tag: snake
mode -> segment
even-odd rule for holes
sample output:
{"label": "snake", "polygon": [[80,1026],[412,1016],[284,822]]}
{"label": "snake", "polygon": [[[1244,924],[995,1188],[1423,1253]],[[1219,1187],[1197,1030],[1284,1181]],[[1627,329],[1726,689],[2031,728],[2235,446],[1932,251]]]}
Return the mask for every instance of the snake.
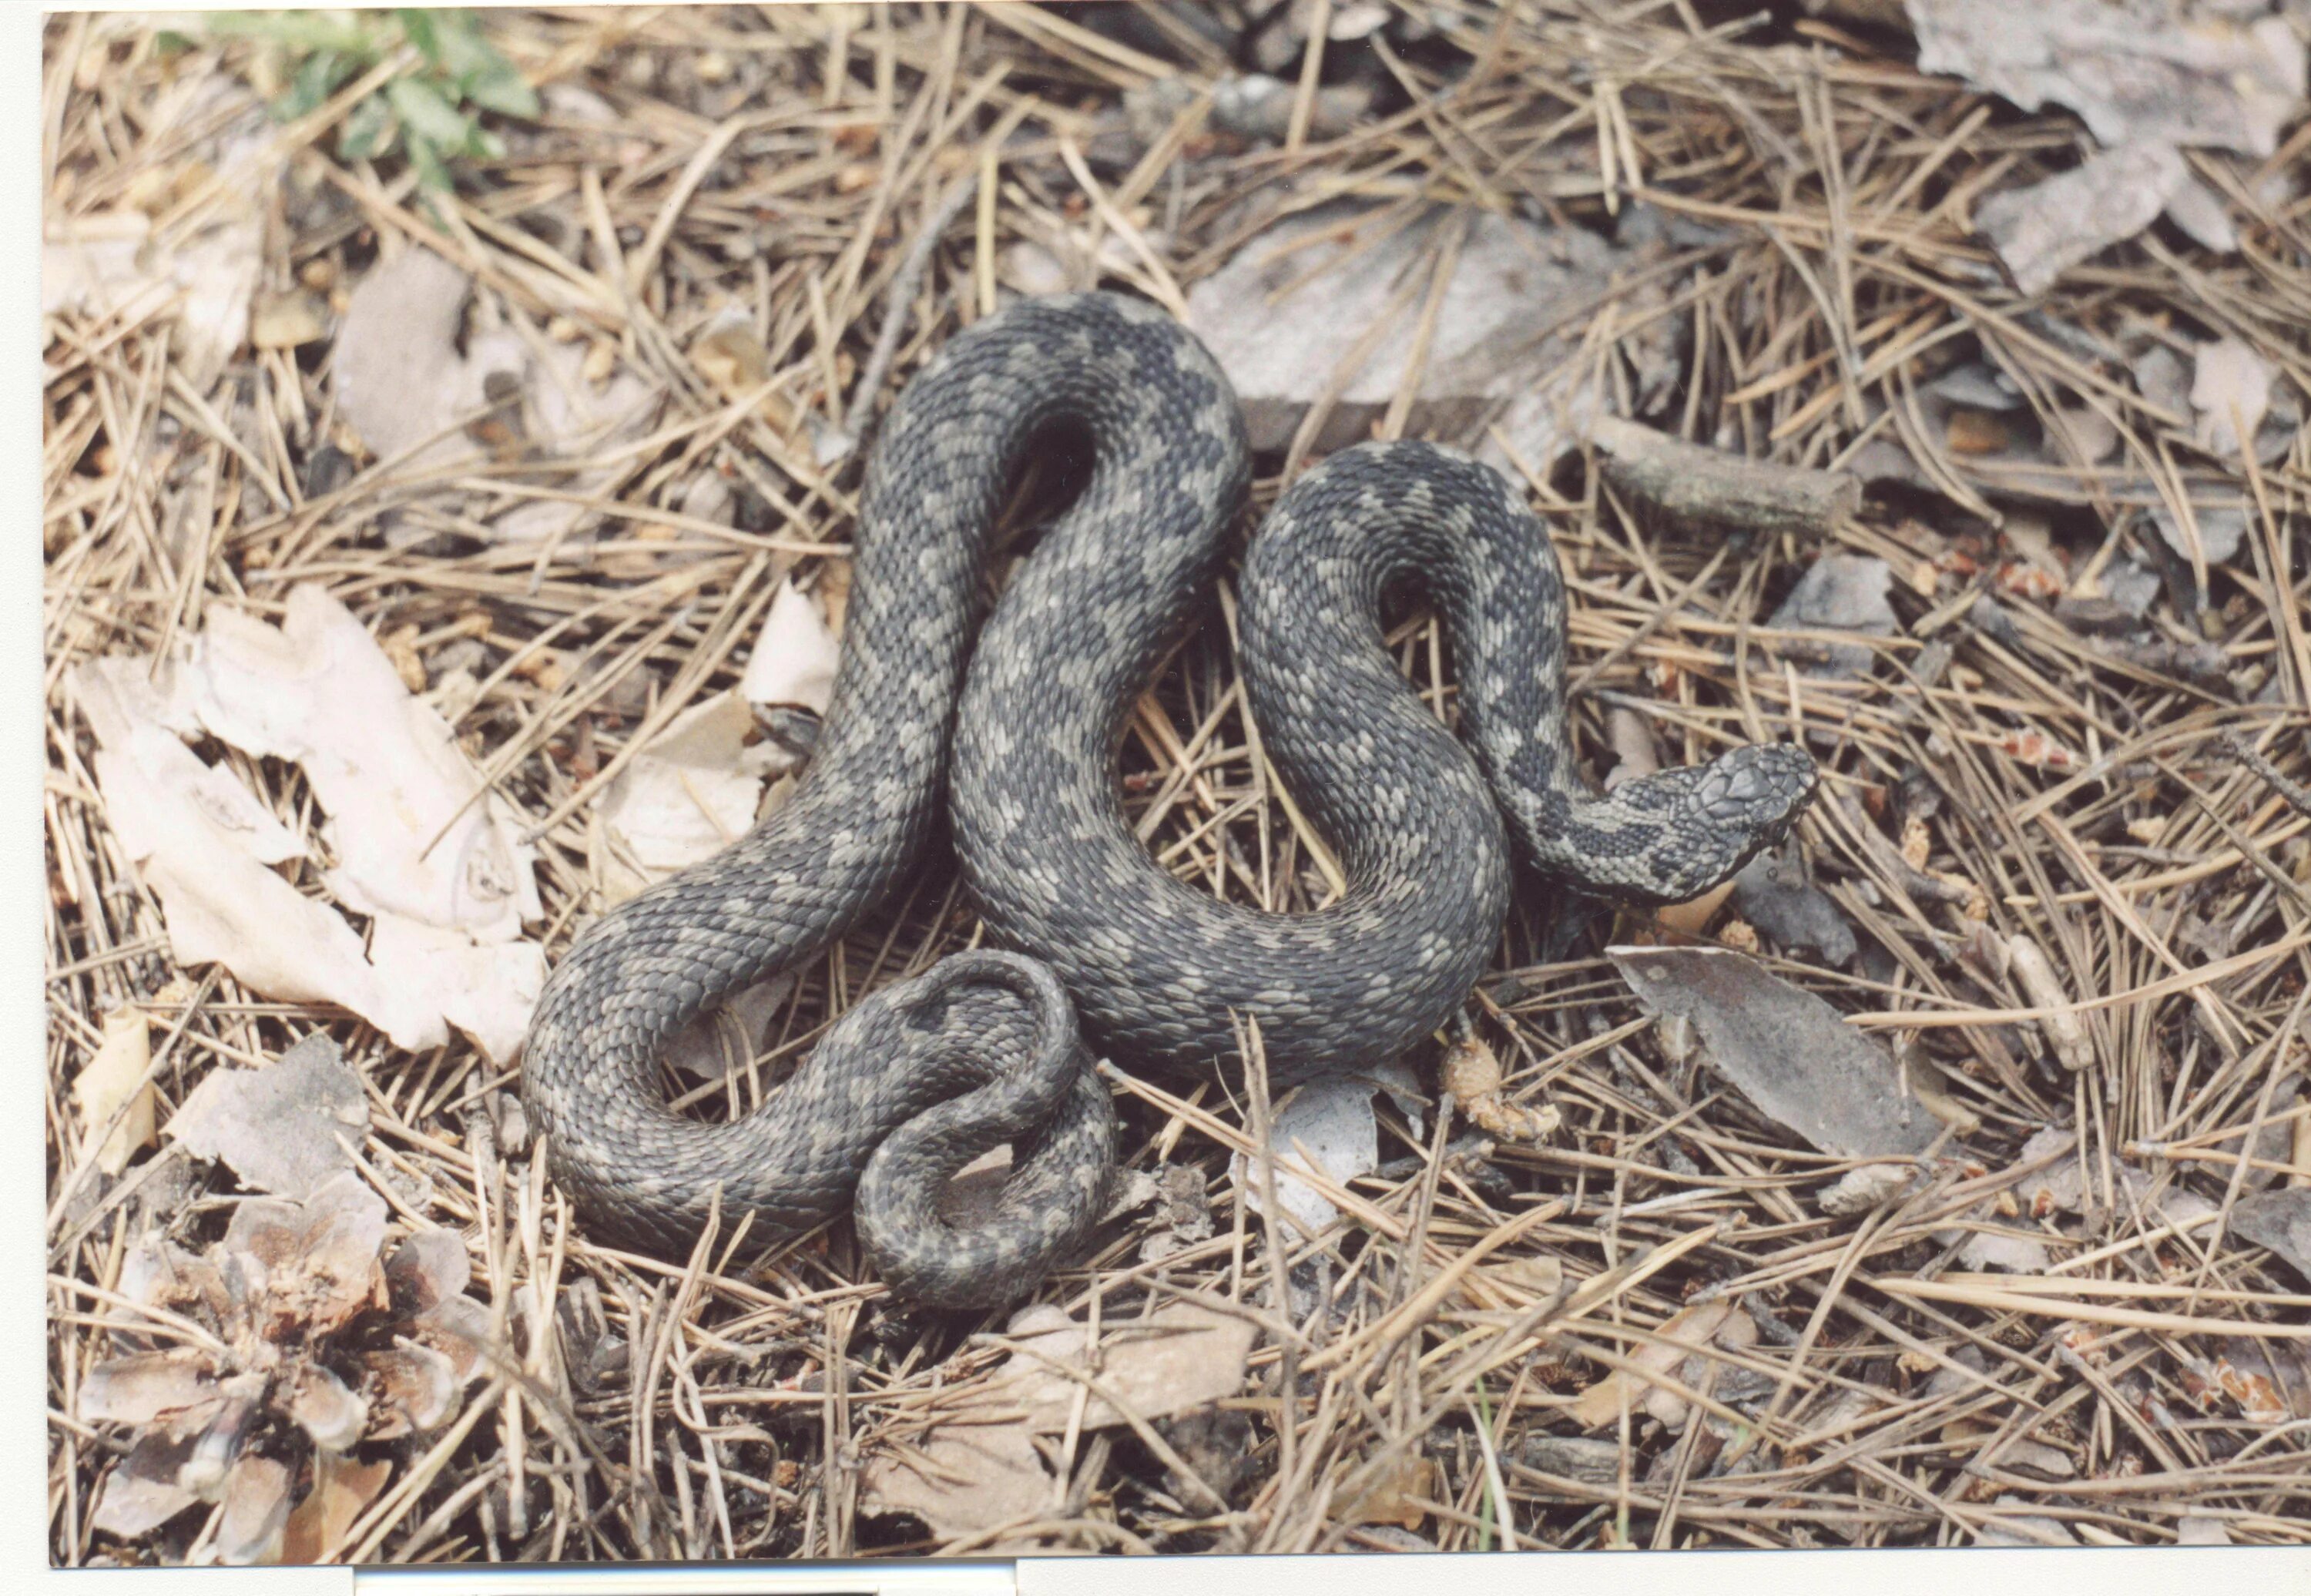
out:
{"label": "snake", "polygon": [[[1219,898],[1173,874],[1140,838],[1123,800],[1120,751],[1140,703],[1219,582],[1249,494],[1251,458],[1239,401],[1213,353],[1158,304],[1094,291],[1016,299],[949,338],[893,402],[866,464],[837,675],[817,745],[787,801],[718,853],[633,895],[587,926],[548,976],[523,1050],[522,1091],[555,1178],[603,1240],[672,1256],[742,1226],[756,1243],[797,1239],[849,1212],[864,1257],[893,1294],[937,1308],[1014,1303],[1090,1244],[1116,1185],[1117,1114],[1099,1063],[1153,1072],[1240,1069],[1253,1051],[1273,1085],[1374,1068],[1452,1023],[1500,943],[1520,872],[1583,892],[1656,904],[1696,897],[1780,838],[1816,789],[1816,767],[1800,746],[1750,743],[1592,793],[1576,765],[1566,720],[1567,595],[1546,527],[1504,475],[1453,449],[1411,440],[1358,444],[1319,461],[1287,486],[1243,551],[1234,620],[1242,706],[1257,782],[1276,785],[1338,876],[1317,908],[1284,912]],[[745,1118],[707,1124],[667,1106],[658,1060],[672,1037],[723,997],[815,957],[908,884],[943,831],[980,921],[974,945],[878,988],[849,1007]],[[988,606],[1004,506],[1062,429],[1089,444],[1089,467]],[[1382,604],[1407,587],[1427,599],[1452,643],[1457,732],[1408,680],[1385,642]],[[1011,1171],[975,1216],[941,1200],[954,1176],[1006,1145]]]}

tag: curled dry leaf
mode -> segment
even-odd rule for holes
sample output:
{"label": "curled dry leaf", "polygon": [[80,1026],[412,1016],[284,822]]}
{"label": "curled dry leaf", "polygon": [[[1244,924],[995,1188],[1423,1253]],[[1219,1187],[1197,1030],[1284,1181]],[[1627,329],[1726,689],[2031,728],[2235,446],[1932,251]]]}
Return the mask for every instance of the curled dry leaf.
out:
{"label": "curled dry leaf", "polygon": [[317,1032],[262,1068],[214,1068],[187,1095],[166,1127],[166,1133],[194,1156],[223,1161],[247,1186],[291,1197],[304,1197],[355,1166],[344,1143],[359,1144],[371,1124],[369,1100],[358,1073],[344,1064],[334,1039]]}

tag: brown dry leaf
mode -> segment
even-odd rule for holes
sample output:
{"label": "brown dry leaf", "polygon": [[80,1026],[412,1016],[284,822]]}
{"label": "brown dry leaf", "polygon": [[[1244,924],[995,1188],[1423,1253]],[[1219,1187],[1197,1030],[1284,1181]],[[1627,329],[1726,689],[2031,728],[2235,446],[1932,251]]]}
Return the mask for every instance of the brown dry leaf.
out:
{"label": "brown dry leaf", "polygon": [[255,1069],[216,1068],[188,1095],[165,1129],[192,1156],[224,1162],[248,1187],[291,1197],[305,1197],[356,1166],[339,1137],[357,1146],[370,1127],[370,1103],[358,1073],[344,1064],[334,1038],[316,1032],[269,1065]]}
{"label": "brown dry leaf", "polygon": [[1408,1531],[1417,1531],[1430,1515],[1423,1502],[1437,1500],[1441,1474],[1435,1460],[1424,1454],[1402,1457],[1394,1470],[1356,1506],[1355,1522],[1365,1524],[1392,1524]]}
{"label": "brown dry leaf", "polygon": [[[81,1142],[76,1156],[83,1164],[92,1157],[102,1173],[117,1176],[124,1172],[135,1153],[152,1143],[155,1133],[155,1101],[151,1084],[145,1078],[151,1067],[149,1023],[142,1012],[122,1011],[105,1017],[102,1041],[74,1082],[74,1095],[80,1124]],[[125,1106],[127,1111],[108,1137],[103,1132]]]}
{"label": "brown dry leaf", "polygon": [[[689,352],[693,365],[726,401],[736,401],[759,392],[771,377],[767,352],[747,310],[735,306],[715,318],[693,340]],[[774,390],[762,396],[756,410],[776,433],[790,437],[797,419],[793,404],[783,393]]]}
{"label": "brown dry leaf", "polygon": [[[1000,1368],[939,1409],[939,1418],[927,1435],[871,1457],[860,1475],[861,1510],[872,1513],[909,1513],[947,1539],[1019,1521],[1051,1506],[1057,1484],[1029,1437],[1066,1429],[1084,1386],[1054,1365],[1080,1370],[1086,1366],[1086,1326],[1046,1304],[1015,1315],[1012,1330],[1017,1350]],[[1190,1304],[1173,1303],[1145,1320],[1103,1325],[1096,1381],[1142,1420],[1164,1418],[1202,1408],[1240,1391],[1254,1333],[1252,1325]],[[1091,1395],[1084,1402],[1081,1423],[1086,1430],[1110,1427],[1127,1421],[1105,1399]]]}
{"label": "brown dry leaf", "polygon": [[[1684,1308],[1660,1327],[1657,1334],[1662,1339],[1635,1347],[1628,1359],[1639,1372],[1668,1373],[1720,1333],[1735,1309],[1731,1303],[1719,1302]],[[1567,1412],[1584,1427],[1593,1429],[1618,1423],[1626,1391],[1631,1408],[1640,1407],[1653,1385],[1641,1374],[1616,1369],[1583,1392]]]}
{"label": "brown dry leaf", "polygon": [[311,1565],[336,1553],[344,1532],[380,1491],[392,1472],[389,1461],[354,1464],[325,1452],[316,1458],[314,1486],[288,1517],[279,1561],[292,1565]]}
{"label": "brown dry leaf", "polygon": [[[261,995],[292,1001],[336,1003],[363,1016],[406,1049],[440,1046],[453,1023],[498,1062],[514,1056],[544,981],[544,949],[521,936],[525,922],[541,919],[531,846],[521,843],[512,807],[491,792],[435,708],[411,694],[389,656],[343,604],[317,585],[292,588],[279,629],[223,606],[211,606],[203,632],[156,668],[153,660],[108,657],[74,668],[74,690],[102,746],[95,759],[110,822],[161,898],[177,959],[187,964],[220,961]],[[171,735],[213,735],[249,754],[297,762],[327,816],[320,832],[336,862],[322,876],[336,901],[375,921],[369,950],[342,919],[262,868],[304,851],[225,770],[205,766]]]}

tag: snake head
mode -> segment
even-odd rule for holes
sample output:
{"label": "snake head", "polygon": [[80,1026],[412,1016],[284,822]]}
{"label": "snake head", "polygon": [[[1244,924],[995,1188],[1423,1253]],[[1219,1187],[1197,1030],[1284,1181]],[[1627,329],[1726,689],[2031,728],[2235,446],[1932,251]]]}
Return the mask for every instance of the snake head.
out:
{"label": "snake head", "polygon": [[1621,785],[1611,796],[1617,806],[1641,814],[1662,829],[1661,844],[1647,851],[1642,878],[1614,883],[1620,894],[1655,903],[1679,903],[1698,896],[1732,876],[1759,851],[1779,842],[1818,790],[1818,776],[1813,759],[1793,744],[1738,747],[1705,765],[1668,770]]}

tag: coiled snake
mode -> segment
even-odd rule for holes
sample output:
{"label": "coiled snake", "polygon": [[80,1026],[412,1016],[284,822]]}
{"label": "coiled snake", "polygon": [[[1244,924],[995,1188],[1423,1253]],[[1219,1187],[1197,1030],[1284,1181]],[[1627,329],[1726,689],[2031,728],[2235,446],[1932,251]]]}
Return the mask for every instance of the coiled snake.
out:
{"label": "coiled snake", "polygon": [[[1084,1039],[1132,1067],[1208,1067],[1235,1053],[1235,1016],[1256,1021],[1276,1079],[1367,1067],[1418,1042],[1455,1013],[1496,946],[1512,891],[1511,842],[1539,870],[1611,895],[1676,902],[1718,884],[1781,832],[1814,789],[1812,762],[1794,746],[1749,746],[1589,796],[1573,768],[1565,725],[1565,597],[1545,530],[1499,475],[1450,449],[1407,441],[1339,453],[1293,484],[1251,544],[1241,580],[1240,667],[1250,719],[1276,773],[1339,859],[1348,890],[1318,911],[1284,916],[1213,899],[1170,876],[1133,835],[1113,767],[1127,719],[1218,570],[1250,471],[1237,400],[1206,349],[1156,308],[1121,296],[1080,293],[1019,301],[954,338],[894,406],[868,467],[841,670],[819,746],[789,803],[719,855],[632,898],[585,931],[549,979],[527,1045],[523,1087],[559,1178],[599,1233],[661,1252],[693,1244],[718,1198],[725,1230],[751,1210],[755,1242],[800,1232],[852,1208],[866,1252],[894,1292],[935,1304],[1012,1302],[1088,1238],[1105,1201],[1116,1128]],[[674,1033],[720,997],[814,955],[888,895],[917,860],[944,797],[963,873],[995,947],[955,955],[854,1005],[752,1116],[727,1126],[695,1123],[664,1106],[655,1060]],[[1029,453],[1061,421],[1089,432],[1094,457],[1085,485],[1004,591],[972,648],[979,592],[1002,499]],[[1401,676],[1381,641],[1382,589],[1403,577],[1426,587],[1454,647],[1461,738],[1454,738]],[[971,1160],[1008,1140],[1015,1167],[993,1216],[964,1233],[934,1211],[942,1184]]]}

